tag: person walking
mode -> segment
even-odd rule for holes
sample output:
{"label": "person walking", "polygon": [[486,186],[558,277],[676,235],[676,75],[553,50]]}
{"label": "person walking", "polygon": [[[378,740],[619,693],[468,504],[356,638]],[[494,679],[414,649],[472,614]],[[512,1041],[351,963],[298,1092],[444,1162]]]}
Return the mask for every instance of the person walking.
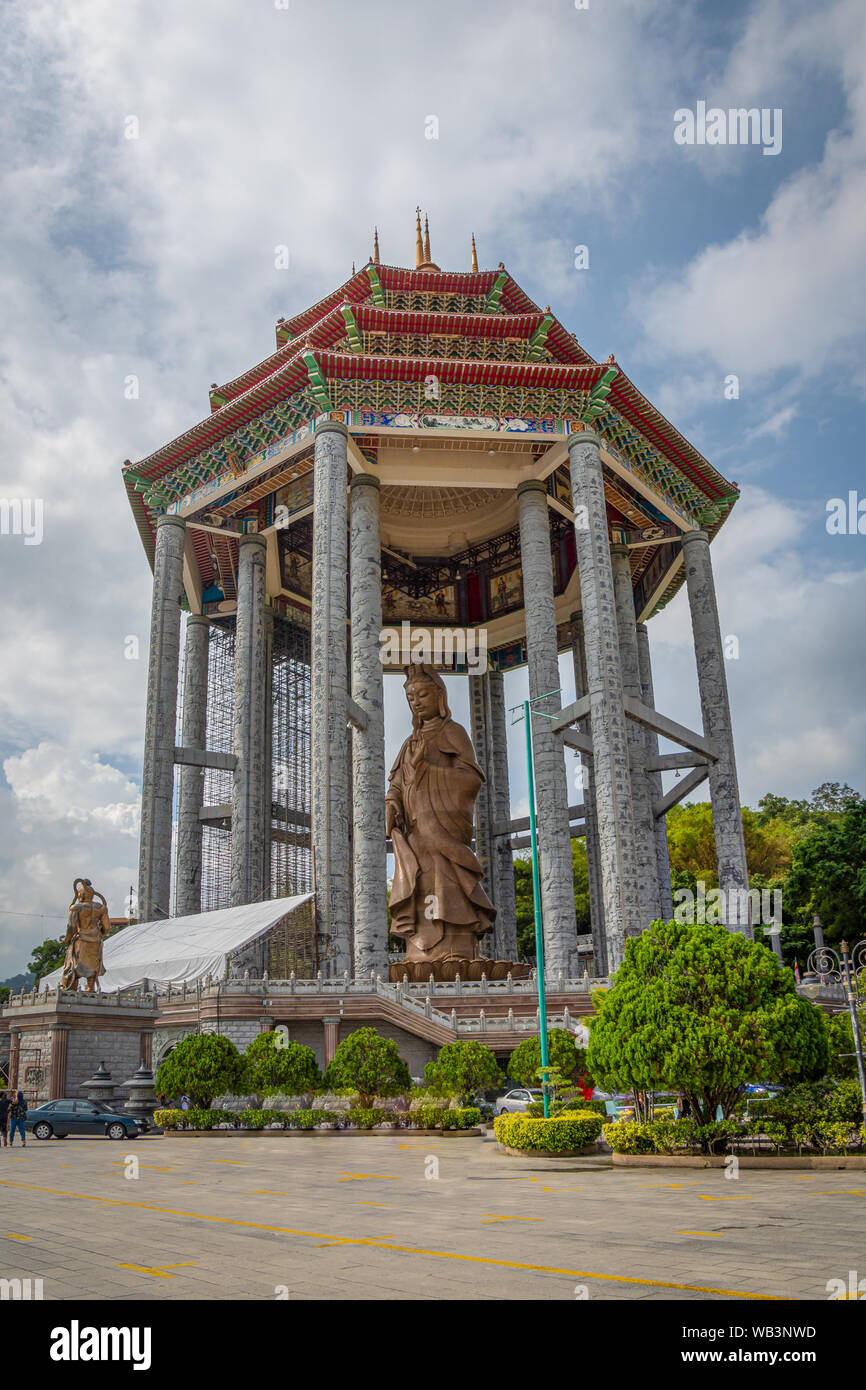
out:
{"label": "person walking", "polygon": [[20,1135],[22,1147],[26,1145],[26,1141],[24,1124],[27,1113],[27,1106],[23,1093],[20,1089],[12,1101],[9,1112],[10,1121],[9,1130],[9,1146],[13,1146],[16,1128]]}
{"label": "person walking", "polygon": [[9,1112],[11,1104],[10,1096],[5,1093],[0,1093],[0,1141],[3,1147],[8,1146],[8,1134],[7,1136]]}

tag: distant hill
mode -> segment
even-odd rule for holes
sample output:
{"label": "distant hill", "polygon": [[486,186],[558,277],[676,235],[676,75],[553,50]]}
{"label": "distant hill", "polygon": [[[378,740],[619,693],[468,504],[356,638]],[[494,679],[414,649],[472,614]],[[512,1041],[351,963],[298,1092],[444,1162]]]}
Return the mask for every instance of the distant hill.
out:
{"label": "distant hill", "polygon": [[20,973],[0,981],[0,988],[4,987],[8,987],[11,991],[16,992],[22,989],[29,989],[33,986],[34,978],[32,974],[26,973]]}

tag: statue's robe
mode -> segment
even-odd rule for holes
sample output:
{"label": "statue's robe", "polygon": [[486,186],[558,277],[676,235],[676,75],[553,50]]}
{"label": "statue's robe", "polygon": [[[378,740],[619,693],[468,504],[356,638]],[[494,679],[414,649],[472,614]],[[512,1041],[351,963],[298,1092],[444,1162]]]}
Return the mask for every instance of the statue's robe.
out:
{"label": "statue's robe", "polygon": [[67,936],[69,940],[63,970],[63,987],[75,988],[77,979],[104,975],[106,971],[103,962],[103,940],[109,931],[104,906],[90,903],[77,903],[70,907]]}
{"label": "statue's robe", "polygon": [[414,958],[442,958],[450,954],[448,937],[474,935],[472,958],[477,958],[477,938],[492,928],[496,910],[481,886],[483,872],[471,846],[475,802],[484,778],[466,730],[448,717],[430,719],[404,743],[390,773],[387,801],[396,807],[404,828],[395,827],[391,835],[396,865],[390,900],[392,933],[407,938],[407,948]]}

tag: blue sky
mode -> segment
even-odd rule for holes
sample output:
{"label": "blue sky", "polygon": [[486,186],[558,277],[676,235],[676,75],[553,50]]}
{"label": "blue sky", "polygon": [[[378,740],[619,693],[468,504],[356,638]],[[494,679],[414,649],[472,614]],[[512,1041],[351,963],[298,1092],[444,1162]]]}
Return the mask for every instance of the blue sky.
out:
{"label": "blue sky", "polygon": [[[532,298],[551,307],[595,357],[615,356],[637,385],[744,493],[713,548],[723,632],[739,637],[740,659],[727,663],[743,799],[753,805],[766,790],[801,797],[823,780],[846,780],[866,792],[863,627],[866,537],[827,535],[826,502],[863,483],[866,166],[866,13],[860,0],[665,5],[654,0],[547,0],[407,5],[399,0],[292,0],[281,10],[270,0],[10,1],[2,34],[11,79],[2,142],[3,319],[0,496],[44,498],[44,543],[0,535],[0,902],[0,977],[24,967],[32,943],[61,928],[75,874],[91,875],[117,913],[135,876],[145,662],[124,659],[128,635],[147,646],[150,576],[119,480],[121,461],[143,456],[205,415],[209,382],[228,380],[273,350],[275,320],[312,304],[368,257],[375,222],[385,262],[411,264],[415,203],[430,212],[434,259],[447,268],[467,267],[473,230],[482,266],[503,261]],[[673,112],[699,103],[783,110],[782,153],[768,157],[756,146],[677,146]],[[673,717],[696,725],[699,713],[686,603],[679,597],[651,625],[657,704]],[[403,734],[400,686],[388,693],[391,752]],[[518,733],[512,754],[514,807],[525,800]],[[275,245],[290,246],[290,270],[274,269]],[[589,246],[590,269],[574,270],[575,245]],[[727,374],[739,376],[739,399],[723,398]],[[439,139],[424,139],[427,116],[439,117]],[[519,672],[507,682],[510,702],[523,694]],[[139,377],[138,399],[123,396],[128,375]],[[466,717],[465,691],[455,690],[454,713]]]}

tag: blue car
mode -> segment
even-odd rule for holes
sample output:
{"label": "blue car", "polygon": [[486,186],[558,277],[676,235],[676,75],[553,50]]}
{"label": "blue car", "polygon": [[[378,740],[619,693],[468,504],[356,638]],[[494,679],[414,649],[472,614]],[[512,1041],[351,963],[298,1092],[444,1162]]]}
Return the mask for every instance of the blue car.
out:
{"label": "blue car", "polygon": [[113,1109],[110,1105],[82,1099],[58,1099],[28,1110],[25,1121],[25,1130],[31,1132],[37,1140],[47,1140],[53,1137],[63,1138],[69,1135],[89,1135],[119,1140],[135,1138],[148,1128],[147,1124]]}

